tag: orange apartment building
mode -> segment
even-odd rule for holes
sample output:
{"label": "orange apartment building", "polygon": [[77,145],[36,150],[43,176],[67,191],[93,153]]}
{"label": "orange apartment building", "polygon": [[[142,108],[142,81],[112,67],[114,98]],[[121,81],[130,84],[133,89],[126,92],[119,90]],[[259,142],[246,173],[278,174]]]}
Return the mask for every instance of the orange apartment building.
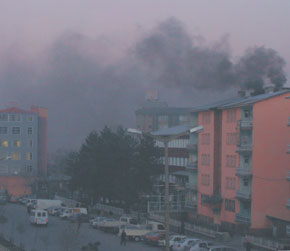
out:
{"label": "orange apartment building", "polygon": [[289,203],[290,197],[290,156],[289,152],[290,136],[290,91],[286,89],[281,91],[246,97],[237,97],[194,109],[190,114],[198,118],[198,124],[204,127],[203,132],[198,136],[197,167],[195,183],[191,184],[195,188],[197,199],[197,215],[202,219],[230,229],[250,229],[251,231],[272,228],[275,234],[284,235],[290,224],[290,207]]}

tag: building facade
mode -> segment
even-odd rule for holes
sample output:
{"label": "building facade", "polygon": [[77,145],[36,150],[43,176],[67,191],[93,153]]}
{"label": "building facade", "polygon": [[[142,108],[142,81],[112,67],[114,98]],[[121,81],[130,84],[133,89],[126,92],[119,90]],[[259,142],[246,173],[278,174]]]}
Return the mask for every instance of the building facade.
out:
{"label": "building facade", "polygon": [[[192,114],[198,113],[198,123],[204,127],[203,132],[199,134],[197,152],[197,172],[198,216],[204,220],[231,229],[250,229],[254,231],[264,229],[275,229],[274,233],[284,235],[290,224],[290,212],[289,208],[290,188],[289,176],[290,168],[290,156],[289,152],[290,132],[289,120],[290,114],[290,108],[289,89],[250,97],[239,97],[222,101],[212,105],[198,108],[193,110]],[[196,189],[196,183],[192,188]]]}
{"label": "building facade", "polygon": [[47,109],[38,107],[32,106],[30,110],[24,110],[19,108],[13,107],[2,110],[0,110],[0,189],[6,189],[9,195],[18,196],[32,193],[32,185],[34,184],[36,177],[45,177],[47,170]]}

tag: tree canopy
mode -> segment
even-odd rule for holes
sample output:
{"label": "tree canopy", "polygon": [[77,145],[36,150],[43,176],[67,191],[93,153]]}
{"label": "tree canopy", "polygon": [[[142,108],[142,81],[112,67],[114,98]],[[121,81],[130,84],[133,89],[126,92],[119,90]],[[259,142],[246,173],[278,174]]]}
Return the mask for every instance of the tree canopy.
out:
{"label": "tree canopy", "polygon": [[137,202],[140,196],[150,193],[152,189],[152,177],[161,173],[160,152],[159,148],[154,145],[154,140],[149,137],[144,137],[137,139],[127,134],[125,130],[120,127],[115,132],[106,126],[100,133],[94,131],[89,134],[78,152],[72,153],[68,156],[67,161],[68,173],[72,176],[71,183],[71,187],[75,190],[81,191],[94,200],[102,198],[112,201],[119,201],[124,203],[129,206]]}

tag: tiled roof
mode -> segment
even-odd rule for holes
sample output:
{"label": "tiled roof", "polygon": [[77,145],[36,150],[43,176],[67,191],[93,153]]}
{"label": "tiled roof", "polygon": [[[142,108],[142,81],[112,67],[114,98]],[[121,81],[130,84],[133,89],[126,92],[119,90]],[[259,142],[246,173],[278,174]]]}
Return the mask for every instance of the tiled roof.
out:
{"label": "tiled roof", "polygon": [[24,110],[16,107],[10,107],[12,108],[8,108],[6,109],[0,110],[0,113],[13,113],[28,114],[33,114],[33,112]]}

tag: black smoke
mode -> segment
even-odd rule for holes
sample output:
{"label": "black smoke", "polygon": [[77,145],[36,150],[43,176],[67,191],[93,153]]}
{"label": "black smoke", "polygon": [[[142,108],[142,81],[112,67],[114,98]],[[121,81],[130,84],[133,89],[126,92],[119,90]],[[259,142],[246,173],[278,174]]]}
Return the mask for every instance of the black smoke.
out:
{"label": "black smoke", "polygon": [[277,87],[283,86],[286,80],[283,70],[285,62],[274,50],[261,47],[256,47],[246,51],[245,55],[237,62],[233,62],[230,53],[228,40],[224,38],[212,45],[207,45],[204,38],[190,35],[182,23],[173,18],[161,22],[155,29],[147,33],[130,48],[125,56],[117,60],[111,60],[111,47],[99,41],[76,32],[66,32],[50,45],[45,53],[33,58],[28,55],[20,57],[18,52],[13,50],[7,52],[7,55],[0,58],[0,96],[2,106],[10,101],[15,101],[22,105],[39,105],[49,108],[49,146],[51,151],[60,147],[67,148],[77,147],[92,129],[101,129],[105,125],[115,127],[121,124],[125,126],[135,126],[135,121],[134,111],[143,101],[147,90],[156,89],[160,91],[161,97],[171,105],[192,106],[198,103],[208,102],[212,95],[216,98],[223,96],[226,91],[240,88],[247,89],[260,89],[268,78]]}
{"label": "black smoke", "polygon": [[158,83],[165,86],[185,89],[212,90],[224,90],[230,88],[250,89],[260,93],[264,86],[265,81],[269,80],[276,88],[280,88],[286,83],[286,79],[284,71],[285,61],[275,50],[262,47],[255,47],[247,50],[245,54],[237,62],[233,62],[229,50],[228,40],[224,39],[210,46],[206,45],[205,40],[199,37],[191,37],[185,28],[183,24],[174,18],[170,18],[161,24],[148,34],[136,46],[136,57],[147,66],[149,72],[158,77]]}

